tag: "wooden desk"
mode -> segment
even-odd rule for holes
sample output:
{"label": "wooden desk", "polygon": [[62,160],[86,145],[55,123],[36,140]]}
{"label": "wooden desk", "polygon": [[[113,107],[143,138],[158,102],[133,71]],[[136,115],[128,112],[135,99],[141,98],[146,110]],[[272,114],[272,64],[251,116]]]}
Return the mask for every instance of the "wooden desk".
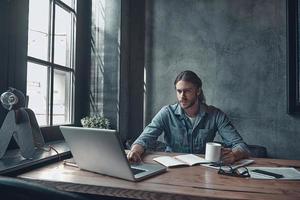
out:
{"label": "wooden desk", "polygon": [[[168,169],[166,173],[150,178],[140,182],[132,182],[106,176],[81,170],[75,167],[66,166],[59,162],[19,175],[20,178],[30,179],[46,185],[67,191],[91,194],[122,197],[140,199],[159,199],[163,200],[172,199],[241,199],[268,199],[272,200],[279,199],[300,199],[300,181],[272,180],[259,180],[218,175],[216,170],[200,166],[173,168]],[[276,166],[280,167],[287,166],[293,166],[300,169],[300,160],[256,159],[255,159],[256,163],[251,166]],[[151,163],[153,157],[164,153],[153,153],[146,156],[144,160]]]}

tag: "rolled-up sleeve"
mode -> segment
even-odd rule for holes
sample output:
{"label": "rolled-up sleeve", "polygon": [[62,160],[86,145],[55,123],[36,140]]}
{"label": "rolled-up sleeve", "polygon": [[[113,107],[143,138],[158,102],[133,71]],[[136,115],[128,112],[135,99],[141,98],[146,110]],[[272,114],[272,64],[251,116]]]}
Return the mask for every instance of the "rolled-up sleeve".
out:
{"label": "rolled-up sleeve", "polygon": [[166,114],[166,107],[163,107],[155,116],[152,120],[150,124],[146,126],[140,136],[134,141],[133,146],[134,144],[138,144],[142,145],[145,150],[149,148],[153,145],[154,145],[157,139],[162,133],[164,131],[165,125],[164,121],[164,117]]}
{"label": "rolled-up sleeve", "polygon": [[222,139],[225,146],[237,150],[241,151],[248,155],[250,155],[250,151],[247,145],[243,140],[241,136],[232,124],[228,117],[227,118],[226,114],[219,110],[218,111],[216,114],[216,122],[218,130],[218,132]]}

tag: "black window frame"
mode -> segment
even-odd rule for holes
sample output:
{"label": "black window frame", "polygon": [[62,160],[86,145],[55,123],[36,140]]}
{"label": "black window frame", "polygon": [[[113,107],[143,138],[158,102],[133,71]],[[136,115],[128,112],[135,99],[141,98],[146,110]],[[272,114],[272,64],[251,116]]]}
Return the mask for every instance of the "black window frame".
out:
{"label": "black window frame", "polygon": [[[50,37],[49,52],[49,61],[47,61],[27,55],[27,61],[32,63],[42,65],[47,67],[49,72],[48,73],[50,77],[49,94],[49,102],[50,108],[46,108],[49,113],[49,125],[41,126],[42,130],[50,130],[46,127],[56,127],[53,129],[54,133],[58,126],[53,124],[53,103],[54,81],[54,70],[59,70],[65,72],[70,72],[72,77],[75,78],[74,83],[76,79],[75,77],[76,59],[76,52],[72,53],[73,66],[68,67],[57,64],[54,62],[55,32],[55,19],[56,11],[55,13],[56,5],[67,11],[71,13],[77,18],[76,8],[74,9],[60,0],[48,0],[50,5],[49,10],[50,8],[49,17],[49,24],[51,23],[50,33],[51,39]],[[70,124],[61,124],[64,125],[69,125],[74,124],[74,118],[75,114],[74,113],[75,97],[73,94],[71,99],[72,105],[71,122]],[[75,36],[75,41],[71,42],[74,46],[71,47],[72,50],[76,49],[76,34],[77,26],[75,23],[75,29],[73,33]],[[75,91],[75,86],[71,88],[72,90],[72,95]],[[79,4],[75,3],[75,7]],[[29,10],[28,14],[31,11]]]}
{"label": "black window frame", "polygon": [[287,110],[288,114],[300,114],[300,87],[299,55],[299,42],[300,44],[299,35],[299,21],[298,0],[287,0],[287,57]]}
{"label": "black window frame", "polygon": [[[27,67],[28,57],[27,53],[28,43],[28,28],[29,0],[23,1],[14,0],[12,1],[4,1],[0,3],[0,11],[5,11],[0,13],[1,18],[0,23],[4,28],[0,32],[1,37],[0,46],[1,55],[0,60],[3,61],[4,73],[0,73],[1,83],[0,87],[1,92],[6,91],[9,86],[17,88],[26,94],[27,72]],[[87,105],[85,98],[83,103],[81,97],[86,91],[87,85],[84,81],[88,73],[84,66],[89,65],[90,49],[89,38],[90,40],[90,0],[77,0],[77,13],[81,18],[77,17],[76,26],[76,61],[75,59],[76,72],[74,75],[76,80],[75,85],[75,100],[80,99],[74,102],[79,109],[73,110],[75,118],[75,123],[70,125],[77,125],[83,113],[87,111]],[[40,154],[35,158],[25,161],[19,156],[16,158],[11,155],[19,154],[16,143],[12,139],[9,146],[8,157],[0,160],[2,167],[0,169],[0,175],[15,175],[51,162],[53,162],[71,157],[70,151],[64,140],[58,126],[47,126],[40,127],[46,144],[54,147],[59,153],[51,152],[50,156],[48,151]],[[1,124],[7,113],[4,108],[0,108]],[[30,58],[34,62],[38,62],[34,58]],[[58,65],[53,67],[59,67]]]}
{"label": "black window frame", "polygon": [[[143,116],[143,99],[136,99],[129,91],[134,91],[140,95],[137,96],[143,96],[143,84],[138,85],[139,90],[136,90],[136,84],[137,80],[142,83],[144,79],[143,74],[143,68],[139,68],[144,65],[144,55],[145,51],[143,42],[139,42],[136,38],[144,39],[145,35],[145,16],[146,0],[121,0],[121,44],[120,83],[119,87],[122,87],[120,95],[120,131],[125,140],[135,136],[128,132],[128,128],[132,126],[137,127],[137,130],[142,129],[143,125],[143,119],[139,116]],[[0,59],[7,60],[9,65],[5,66],[5,70],[9,76],[1,75],[0,76],[6,78],[1,80],[5,85],[0,86],[3,91],[9,86],[17,88],[26,93],[26,81],[27,62],[28,58],[27,53],[27,34],[28,30],[24,31],[28,23],[28,6],[29,0],[20,1],[16,0],[10,1],[2,1],[0,5],[4,4],[9,8],[9,12],[0,13],[0,16],[8,16],[9,22],[5,23],[6,25],[11,24],[10,29],[0,31],[1,34],[18,33],[17,37],[21,37],[23,43],[19,42],[14,45],[11,41],[16,40],[14,36],[8,38],[7,45],[0,46],[0,50],[11,48],[9,52],[3,51],[5,54]],[[75,98],[74,123],[70,125],[80,126],[80,119],[89,114],[89,104],[87,99],[89,95],[89,85],[88,81],[89,77],[91,49],[91,0],[77,0],[77,14],[76,45]],[[46,143],[58,142],[62,141],[63,148],[67,146],[63,142],[63,137],[58,126],[49,126],[41,128]],[[34,167],[38,164],[46,164],[46,160],[38,160],[25,164],[13,166],[10,172],[14,172],[18,167],[18,171],[22,172],[29,169],[29,165]],[[139,107],[128,112],[130,105],[137,107],[137,103]],[[1,111],[0,117],[5,118],[5,113]],[[70,152],[66,152],[66,156],[70,156]],[[56,160],[59,158],[55,157],[51,160]],[[135,73],[128,73],[135,70]],[[16,62],[9,62],[12,60]]]}

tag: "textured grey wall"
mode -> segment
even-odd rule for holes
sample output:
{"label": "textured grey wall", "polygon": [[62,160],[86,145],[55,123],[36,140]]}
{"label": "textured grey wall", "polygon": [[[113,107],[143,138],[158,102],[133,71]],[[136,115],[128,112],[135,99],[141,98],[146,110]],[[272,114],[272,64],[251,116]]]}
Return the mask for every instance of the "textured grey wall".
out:
{"label": "textured grey wall", "polygon": [[267,146],[269,156],[277,158],[300,159],[300,149],[297,144],[300,139],[300,119],[286,114],[286,68],[287,64],[286,55],[286,2],[282,0],[254,0],[248,1],[232,0],[153,0],[146,2],[146,67],[147,71],[146,88],[146,122],[149,122],[154,114],[164,105],[172,103],[176,100],[173,81],[179,71],[189,69],[197,72],[204,82],[203,87],[208,104],[214,105],[226,112],[247,143]]}

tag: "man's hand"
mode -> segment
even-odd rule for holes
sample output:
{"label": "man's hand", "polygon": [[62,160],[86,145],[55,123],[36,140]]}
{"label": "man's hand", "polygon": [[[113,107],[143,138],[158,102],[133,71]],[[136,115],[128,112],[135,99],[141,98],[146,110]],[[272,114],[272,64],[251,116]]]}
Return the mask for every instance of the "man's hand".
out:
{"label": "man's hand", "polygon": [[234,163],[234,162],[247,157],[249,156],[247,155],[241,151],[237,149],[226,148],[222,148],[221,153],[221,159],[224,164],[230,164]]}
{"label": "man's hand", "polygon": [[127,156],[127,160],[128,158],[129,162],[138,163],[142,161],[141,157],[144,151],[144,149],[141,145],[137,144],[136,144],[134,145],[133,145],[131,149],[128,153]]}
{"label": "man's hand", "polygon": [[230,148],[222,148],[221,153],[221,159],[223,163],[227,165],[230,164],[234,163],[236,160],[235,156],[233,152]]}

